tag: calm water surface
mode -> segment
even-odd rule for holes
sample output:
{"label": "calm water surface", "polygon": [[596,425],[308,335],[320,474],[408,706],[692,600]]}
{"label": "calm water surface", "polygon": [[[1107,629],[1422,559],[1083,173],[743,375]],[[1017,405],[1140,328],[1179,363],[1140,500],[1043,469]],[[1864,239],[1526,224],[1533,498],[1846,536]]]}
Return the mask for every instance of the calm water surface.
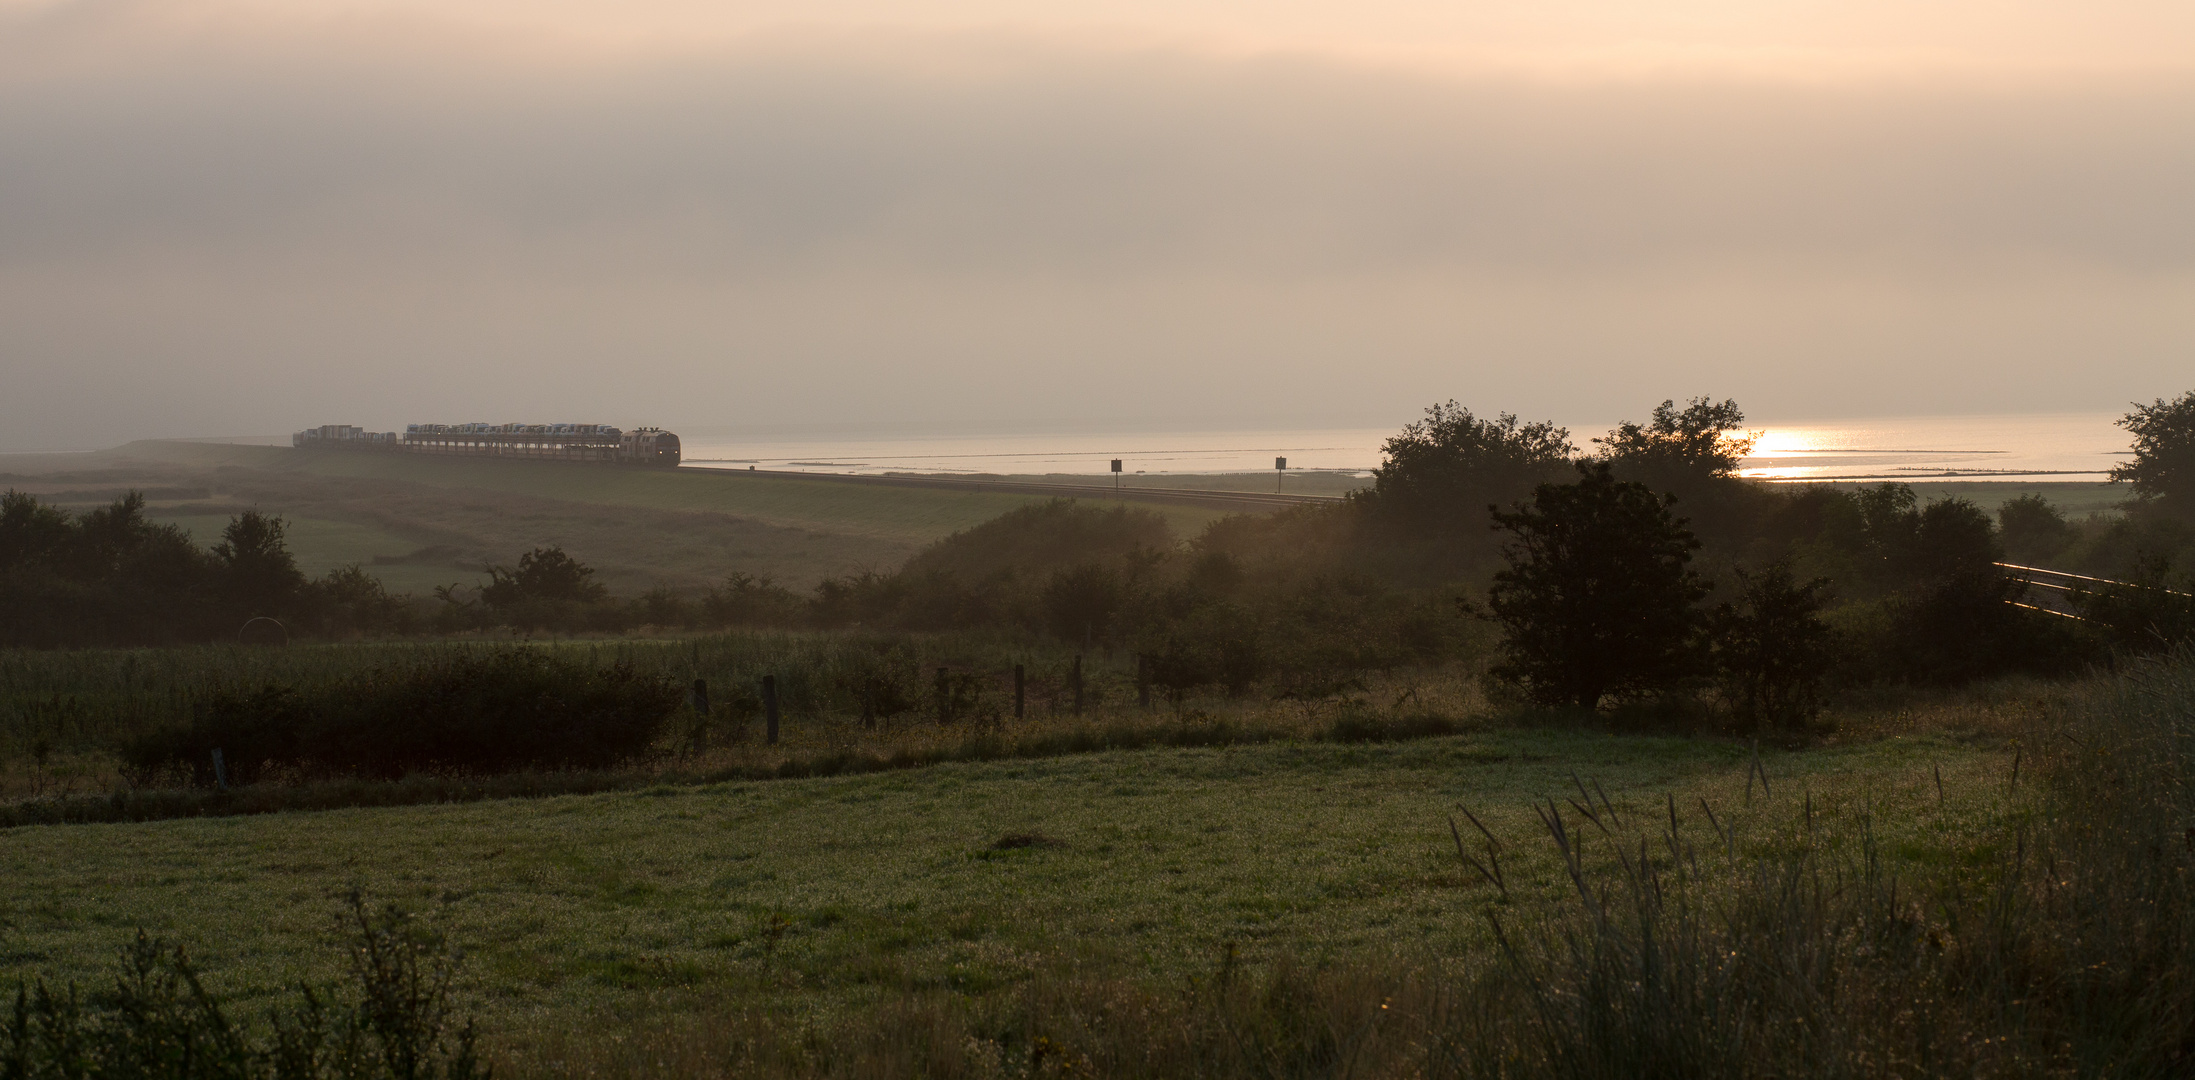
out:
{"label": "calm water surface", "polygon": [[[734,434],[697,433],[683,437],[688,466],[875,474],[893,472],[978,475],[1105,474],[1112,458],[1122,459],[1124,472],[1159,475],[1265,471],[1285,456],[1290,469],[1366,472],[1380,464],[1380,448],[1393,428],[1110,433],[743,439]],[[2107,412],[1758,422],[1759,442],[1745,465],[1745,475],[1774,479],[1844,479],[1926,481],[2033,478],[2097,481],[2127,454],[2128,438]],[[1611,424],[1572,424],[1573,440],[1589,450],[1589,439]]]}

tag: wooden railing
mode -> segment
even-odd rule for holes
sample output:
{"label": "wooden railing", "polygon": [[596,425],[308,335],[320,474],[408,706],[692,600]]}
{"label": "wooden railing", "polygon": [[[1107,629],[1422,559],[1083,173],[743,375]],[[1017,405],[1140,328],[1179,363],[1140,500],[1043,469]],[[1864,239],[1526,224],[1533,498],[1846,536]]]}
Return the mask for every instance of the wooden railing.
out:
{"label": "wooden railing", "polygon": [[[2026,585],[2029,592],[2023,594],[2023,599],[2007,600],[2015,606],[2074,619],[2084,619],[2078,612],[2065,609],[2072,607],[2075,596],[2113,586],[2132,588],[2150,587],[2117,580],[1998,561],[1996,566],[2009,571]],[[2182,596],[2190,595],[2172,590],[2164,590],[2171,595]],[[2023,600],[2045,601],[2041,603],[2022,602]]]}

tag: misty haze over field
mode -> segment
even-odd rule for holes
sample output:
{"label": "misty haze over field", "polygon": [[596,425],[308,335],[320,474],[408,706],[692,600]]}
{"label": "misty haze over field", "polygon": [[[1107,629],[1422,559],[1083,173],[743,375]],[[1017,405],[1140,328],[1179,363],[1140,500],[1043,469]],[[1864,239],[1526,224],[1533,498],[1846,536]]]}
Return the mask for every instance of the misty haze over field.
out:
{"label": "misty haze over field", "polygon": [[685,426],[917,423],[1004,430],[1064,421],[1132,426],[1393,426],[1437,398],[1558,417],[1635,415],[1666,395],[1734,395],[1757,417],[2104,409],[2184,390],[2195,348],[2195,15],[2181,5],[1926,4],[1562,4],[1448,11],[1461,5],[1076,5],[1074,16],[999,4],[525,5],[122,3],[0,3],[0,449],[92,447],[134,437],[266,433],[333,421],[572,419]]}

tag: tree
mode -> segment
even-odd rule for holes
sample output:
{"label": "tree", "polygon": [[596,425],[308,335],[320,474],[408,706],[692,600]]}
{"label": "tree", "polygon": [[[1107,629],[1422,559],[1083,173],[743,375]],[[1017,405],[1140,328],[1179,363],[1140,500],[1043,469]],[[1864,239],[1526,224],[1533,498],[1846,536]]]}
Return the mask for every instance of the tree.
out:
{"label": "tree", "polygon": [[1384,463],[1374,471],[1374,485],[1365,502],[1380,517],[1434,531],[1476,529],[1484,508],[1491,504],[1507,504],[1525,498],[1537,484],[1557,479],[1576,452],[1567,430],[1545,422],[1521,423],[1514,414],[1503,413],[1493,420],[1479,418],[1453,401],[1428,407],[1425,418],[1411,423],[1383,445]]}
{"label": "tree", "polygon": [[535,549],[521,557],[515,570],[505,567],[491,567],[491,582],[481,588],[481,598],[489,607],[505,611],[534,605],[591,603],[603,599],[608,595],[605,586],[590,580],[595,570],[570,556],[558,546]]}
{"label": "tree", "polygon": [[245,615],[267,615],[289,611],[308,582],[286,546],[286,523],[282,518],[263,515],[256,510],[245,510],[225,527],[222,542],[211,549],[219,571],[221,593]]}
{"label": "tree", "polygon": [[1647,424],[1626,421],[1593,442],[1603,447],[1602,456],[1619,466],[1697,476],[1734,476],[1743,458],[1750,452],[1758,436],[1729,434],[1743,430],[1744,415],[1734,399],[1716,403],[1705,397],[1692,398],[1680,413],[1670,399],[1655,407]]}
{"label": "tree", "polygon": [[40,502],[36,497],[10,489],[0,496],[0,573],[46,559],[63,549],[70,542],[72,525],[68,514],[60,509]]}
{"label": "tree", "polygon": [[1688,565],[1699,543],[1669,509],[1675,501],[1640,484],[1617,480],[1606,461],[1579,463],[1580,480],[1569,484],[1542,484],[1512,512],[1494,512],[1495,523],[1514,537],[1502,550],[1509,567],[1497,573],[1487,601],[1494,620],[1505,629],[1504,659],[1494,673],[1522,685],[1541,702],[1593,708],[1608,694],[1641,694],[1669,688],[1699,670],[1698,602],[1708,589]]}
{"label": "tree", "polygon": [[0,644],[44,646],[164,642],[235,631],[225,617],[210,617],[209,595],[218,598],[217,566],[182,529],[145,520],[143,495],[133,490],[109,505],[75,517],[18,492],[0,496]]}
{"label": "tree", "polygon": [[1820,684],[1834,660],[1831,629],[1819,616],[1828,599],[1828,578],[1815,578],[1802,584],[1796,580],[1787,563],[1777,563],[1756,574],[1738,570],[1739,602],[1718,604],[1710,618],[1713,655],[1725,697],[1739,716],[1761,725],[1808,720],[1817,712]]}
{"label": "tree", "polygon": [[1973,503],[1957,497],[1933,501],[1919,511],[1913,532],[1915,545],[1911,569],[1921,582],[1936,582],[1969,576],[1981,579],[2005,577],[2005,572],[1995,564],[2004,556],[1988,513]]}
{"label": "tree", "polygon": [[2195,448],[2195,390],[2169,401],[2159,398],[2150,405],[2138,405],[2116,423],[2133,434],[2133,460],[2111,469],[2110,481],[2131,483],[2137,496],[2145,502],[2155,500],[2181,512],[2195,507]]}

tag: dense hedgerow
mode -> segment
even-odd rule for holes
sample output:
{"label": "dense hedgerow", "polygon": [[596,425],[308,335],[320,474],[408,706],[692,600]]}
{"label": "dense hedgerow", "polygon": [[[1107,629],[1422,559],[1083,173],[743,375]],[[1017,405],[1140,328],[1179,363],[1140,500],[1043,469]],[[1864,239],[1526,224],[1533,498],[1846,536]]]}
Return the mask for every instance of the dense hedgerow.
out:
{"label": "dense hedgerow", "polygon": [[682,696],[674,682],[621,661],[600,666],[529,649],[453,650],[432,652],[413,666],[380,668],[305,688],[270,682],[249,690],[219,690],[194,705],[189,724],[140,736],[123,745],[121,757],[145,778],[181,767],[202,785],[216,781],[212,752],[221,750],[229,783],[249,784],[277,771],[313,776],[399,777],[413,771],[497,773],[531,769],[602,769],[622,764],[650,751]]}

